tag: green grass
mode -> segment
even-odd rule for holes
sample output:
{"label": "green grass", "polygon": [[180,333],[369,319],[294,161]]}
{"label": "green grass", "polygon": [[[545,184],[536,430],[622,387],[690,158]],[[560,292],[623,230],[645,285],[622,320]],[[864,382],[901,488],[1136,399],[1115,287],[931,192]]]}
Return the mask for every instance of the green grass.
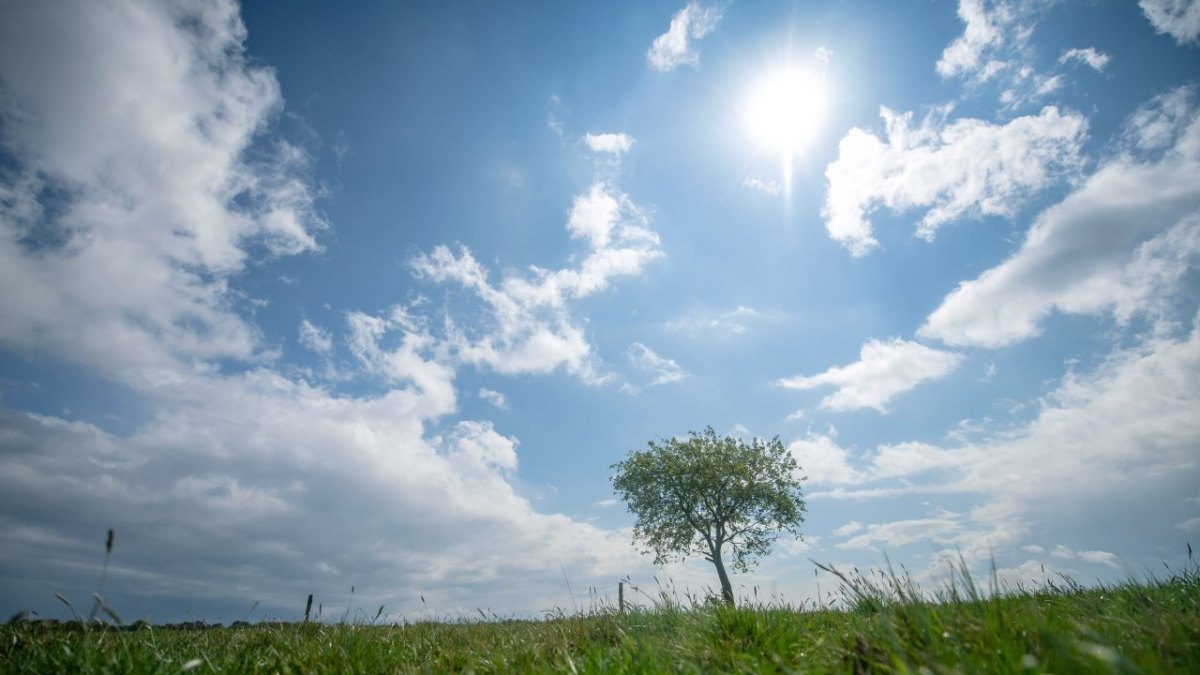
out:
{"label": "green grass", "polygon": [[1002,594],[984,593],[960,570],[953,585],[926,599],[907,579],[891,574],[843,575],[845,610],[764,606],[736,608],[677,602],[664,592],[651,608],[620,613],[607,609],[580,616],[562,616],[541,621],[422,622],[387,626],[319,623],[182,630],[148,627],[124,630],[14,622],[0,628],[0,672],[274,672],[678,672],[1149,673],[1200,673],[1200,575],[1194,567],[1171,578],[1085,589],[1068,580]]}

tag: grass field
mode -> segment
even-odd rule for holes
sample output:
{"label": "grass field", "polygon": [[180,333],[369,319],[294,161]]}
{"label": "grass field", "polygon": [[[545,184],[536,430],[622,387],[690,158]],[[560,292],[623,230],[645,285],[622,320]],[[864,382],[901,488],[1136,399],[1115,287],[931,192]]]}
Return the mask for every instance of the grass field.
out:
{"label": "grass field", "polygon": [[232,628],[172,629],[145,626],[126,630],[13,621],[0,629],[0,672],[145,672],[164,673],[224,671],[233,672],[675,672],[1200,673],[1200,573],[1195,567],[1146,582],[1084,589],[1067,579],[998,594],[982,591],[965,572],[930,599],[895,574],[844,575],[842,593],[845,609],[766,606],[731,608],[680,603],[664,592],[651,606],[620,613],[609,607],[579,616],[556,615],[541,621],[462,621],[391,624],[262,624]]}

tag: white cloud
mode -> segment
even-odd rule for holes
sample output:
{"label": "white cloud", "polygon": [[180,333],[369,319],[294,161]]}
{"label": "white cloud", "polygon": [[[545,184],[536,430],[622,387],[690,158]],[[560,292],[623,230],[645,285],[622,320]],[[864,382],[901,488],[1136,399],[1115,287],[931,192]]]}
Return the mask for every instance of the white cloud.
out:
{"label": "white cloud", "polygon": [[1059,58],[1059,63],[1063,64],[1073,60],[1083,63],[1101,73],[1110,61],[1110,56],[1091,47],[1087,48],[1074,48],[1067,51]]}
{"label": "white cloud", "polygon": [[443,437],[423,438],[424,425],[439,407],[424,391],[395,390],[373,398],[347,398],[261,370],[219,379],[196,377],[177,387],[163,387],[151,420],[129,436],[115,436],[88,424],[0,409],[0,490],[12,500],[0,518],[0,536],[4,536],[5,596],[49,610],[54,597],[38,588],[75,588],[80,566],[95,564],[93,542],[109,527],[116,527],[118,568],[111,571],[105,591],[131,613],[146,614],[140,607],[157,607],[150,620],[178,620],[186,609],[217,600],[234,606],[258,599],[272,615],[295,616],[297,599],[314,592],[327,606],[352,583],[369,599],[412,617],[423,610],[420,595],[441,616],[488,601],[509,611],[534,613],[565,601],[545,581],[560,574],[560,557],[574,581],[588,586],[646,569],[629,546],[626,532],[606,532],[560,515],[538,513],[508,482],[517,467],[516,443],[483,421],[460,421]]}
{"label": "white cloud", "polygon": [[755,175],[751,174],[746,176],[742,183],[744,187],[773,196],[780,194],[783,189],[779,182],[769,179],[765,180]]}
{"label": "white cloud", "polygon": [[945,120],[948,109],[927,117],[914,128],[911,113],[897,114],[886,108],[880,110],[886,129],[886,141],[855,127],[840,140],[838,158],[826,168],[828,189],[822,213],[830,236],[856,256],[862,256],[878,245],[868,215],[881,206],[897,212],[915,208],[926,209],[917,229],[917,235],[931,241],[939,227],[962,216],[1012,216],[1028,198],[1078,168],[1087,124],[1082,116],[1045,107],[1039,114],[1019,117],[1001,125],[974,119]]}
{"label": "white cloud", "polygon": [[877,480],[887,478],[905,478],[931,471],[958,467],[970,462],[974,458],[971,454],[939,447],[931,444],[916,442],[904,442],[879,446],[871,461],[869,472],[870,480]]}
{"label": "white cloud", "polygon": [[[1195,413],[1200,403],[1200,327],[1197,323],[1185,339],[1152,338],[1133,348],[1116,350],[1102,366],[1088,375],[1068,374],[1057,390],[1045,399],[1037,417],[1027,427],[957,451],[971,458],[951,471],[958,476],[940,484],[944,489],[980,495],[981,505],[970,513],[974,521],[1024,532],[1036,521],[1042,529],[1053,527],[1078,535],[1092,514],[1120,505],[1121,519],[1107,519],[1092,535],[1119,542],[1123,536],[1147,536],[1150,530],[1170,531],[1171,514],[1200,480],[1200,459],[1193,450],[1200,441],[1200,420]],[[1088,552],[1078,558],[1109,566],[1117,561],[1105,552]]]}
{"label": "white cloud", "polygon": [[1046,551],[1043,547],[1036,545],[1028,545],[1021,547],[1023,551],[1033,554],[1042,554]]}
{"label": "white cloud", "polygon": [[856,520],[852,520],[833,530],[833,535],[843,537],[853,534],[859,531],[863,528],[863,523]]}
{"label": "white cloud", "polygon": [[922,382],[940,378],[955,370],[963,359],[962,355],[933,349],[917,343],[894,338],[888,341],[870,340],[861,346],[859,361],[846,366],[835,367],[815,376],[796,376],[777,380],[776,385],[791,389],[804,390],[830,386],[836,387],[837,391],[823,399],[820,405],[823,409],[841,411],[872,408],[885,413],[887,403],[896,396],[912,389]]}
{"label": "white cloud", "polygon": [[593,506],[597,508],[607,509],[617,505],[619,503],[617,499],[613,498],[609,498],[605,499],[599,500],[593,503]]}
{"label": "white cloud", "polygon": [[706,339],[744,334],[749,330],[750,324],[778,318],[778,314],[740,305],[730,310],[718,311],[705,308],[698,308],[665,324],[665,328],[672,331],[686,333]]}
{"label": "white cloud", "polygon": [[959,0],[958,15],[965,24],[964,33],[945,49],[936,66],[937,72],[943,77],[976,73],[980,79],[988,79],[995,70],[994,61],[984,57],[994,52],[1005,43],[1007,29],[1015,18],[1009,5],[1005,3],[995,3],[984,0]]}
{"label": "white cloud", "polygon": [[478,397],[483,400],[491,404],[497,408],[503,410],[507,410],[507,401],[505,396],[500,392],[481,387],[478,392]]}
{"label": "white cloud", "polygon": [[[973,451],[961,449],[948,449],[924,443],[908,442],[880,445],[871,454],[869,460],[856,467],[851,461],[850,452],[838,444],[834,433],[824,435],[810,431],[787,446],[800,465],[810,484],[817,485],[852,486],[892,479],[910,479],[925,473],[965,467],[977,458]],[[814,493],[809,497],[854,498],[869,498],[875,496],[886,496],[906,491],[889,489],[866,489],[849,492],[838,489]]]}
{"label": "white cloud", "polygon": [[[425,417],[433,417],[453,412],[458,404],[453,383],[456,371],[447,362],[446,347],[427,332],[416,330],[402,319],[402,311],[394,311],[389,317],[372,316],[361,312],[351,312],[346,316],[350,331],[349,345],[351,353],[357,358],[364,371],[384,378],[390,385],[409,384],[410,388],[393,392],[398,396],[404,394],[414,402],[414,411]],[[397,334],[401,335],[397,343],[389,348],[388,342],[397,342],[390,337]]]}
{"label": "white cloud", "polygon": [[1077,551],[1059,543],[1051,552],[1051,556],[1064,559],[1076,559],[1095,564],[1100,564],[1109,566],[1115,568],[1119,568],[1118,557],[1114,554],[1110,552],[1098,550],[1086,551]]}
{"label": "white cloud", "polygon": [[[874,455],[857,462],[831,438],[811,435],[791,444],[805,469],[816,467],[814,484],[835,486],[825,492],[809,492],[809,499],[877,499],[916,494],[968,494],[976,505],[957,523],[929,523],[929,533],[921,536],[920,527],[907,520],[880,532],[867,529],[849,545],[853,547],[895,546],[925,538],[936,543],[961,547],[969,564],[986,564],[991,554],[1002,555],[1034,529],[1119,542],[1128,536],[1169,538],[1180,528],[1194,527],[1184,500],[1193,496],[1200,477],[1200,459],[1193,450],[1200,441],[1200,343],[1200,315],[1185,338],[1150,335],[1133,347],[1117,348],[1092,373],[1069,373],[1055,390],[1043,397],[1036,417],[1026,425],[994,432],[989,438],[951,448],[914,443],[881,446]],[[1075,559],[1116,569],[1123,551],[1071,551]],[[959,553],[948,548],[944,553],[954,560]]]}
{"label": "white cloud", "polygon": [[[1075,315],[1109,312],[1122,324],[1138,314],[1158,318],[1168,314],[1173,293],[1200,256],[1200,184],[1194,178],[1200,174],[1200,116],[1196,112],[1194,91],[1181,88],[1156,100],[1133,116],[1125,131],[1129,149],[1106,162],[1071,195],[1038,215],[1019,250],[1012,257],[951,292],[920,329],[919,335],[954,345],[1003,346],[1038,335],[1044,318],[1054,310]],[[1149,159],[1141,158],[1153,149],[1155,156]]]}
{"label": "white cloud", "polygon": [[516,440],[501,435],[495,431],[492,423],[485,421],[462,421],[456,425],[447,439],[435,438],[434,443],[448,447],[447,456],[467,463],[469,469],[494,469],[506,472],[514,471],[517,467]]}
{"label": "white cloud", "polygon": [[847,540],[836,545],[840,549],[859,549],[877,548],[888,549],[926,541],[949,545],[963,542],[965,538],[971,536],[965,530],[963,520],[960,514],[944,512],[937,517],[903,520],[867,525],[863,531]]}
{"label": "white cloud", "polygon": [[[0,12],[0,74],[5,91],[0,103],[4,151],[14,164],[3,180],[0,220],[0,303],[5,307],[0,342],[11,348],[40,351],[80,363],[142,387],[180,380],[198,361],[259,358],[258,333],[235,314],[229,285],[248,260],[247,248],[257,244],[271,255],[288,255],[318,248],[314,233],[325,225],[312,206],[319,193],[306,178],[308,157],[298,147],[262,135],[283,105],[272,70],[250,64],[243,55],[246,32],[235,3],[152,3],[142,6],[79,2],[69,7],[8,3]],[[253,142],[262,152],[259,160],[246,153]]]}
{"label": "white cloud", "polygon": [[624,133],[613,133],[595,134],[587,133],[584,140],[589,149],[597,153],[607,153],[618,157],[631,149],[634,142],[633,138]]}
{"label": "white cloud", "polygon": [[688,377],[688,373],[672,359],[660,356],[647,346],[641,343],[633,343],[627,353],[628,359],[633,368],[649,379],[645,385],[637,386],[627,383],[622,389],[630,393],[635,393],[644,387],[652,387],[680,381]]}
{"label": "white cloud", "polygon": [[1147,18],[1158,32],[1170,35],[1181,45],[1194,44],[1200,41],[1200,1],[1194,0],[1140,0],[1139,4]]}
{"label": "white cloud", "polygon": [[699,56],[692,48],[690,40],[700,40],[714,29],[722,16],[715,8],[707,7],[691,2],[673,16],[667,32],[655,38],[646,56],[653,68],[661,72],[667,72],[681,65],[695,65],[699,63]]}
{"label": "white cloud", "polygon": [[578,267],[551,271],[533,267],[528,278],[511,273],[493,285],[487,271],[464,246],[456,254],[443,245],[413,259],[412,268],[417,276],[437,283],[455,282],[472,292],[483,305],[480,311],[465,314],[467,326],[461,327],[449,316],[445,348],[460,362],[485,365],[501,373],[549,373],[560,366],[590,382],[604,382],[582,328],[573,323],[567,305],[568,299],[580,298],[605,289],[613,278],[639,275],[647,264],[662,256],[658,236],[647,228],[649,217],[626,196],[605,183],[595,183],[588,192],[575,198],[566,226],[572,238],[586,240],[591,250]]}
{"label": "white cloud", "polygon": [[995,570],[995,575],[1003,589],[1014,589],[1018,588],[1033,589],[1045,587],[1047,580],[1051,579],[1059,570],[1040,561],[1030,559],[1014,567],[1003,567]]}
{"label": "white cloud", "polygon": [[[1016,528],[1033,516],[1047,521],[1047,514],[1088,512],[1088,505],[1111,504],[1116,494],[1127,507],[1157,512],[1193,493],[1200,462],[1193,449],[1200,440],[1200,418],[1194,414],[1200,401],[1200,316],[1186,338],[1150,337],[1134,347],[1115,350],[1093,373],[1069,373],[1054,391],[1042,398],[1038,415],[1023,428],[1005,430],[979,442],[948,448],[912,443],[881,447],[863,469],[851,465],[848,453],[828,438],[810,437],[794,444],[825,465],[823,484],[855,485],[890,477],[904,479],[900,488],[883,487],[828,496],[868,498],[903,493],[971,492],[982,495],[983,504],[971,513],[976,521]],[[919,484],[908,479],[922,471],[938,472]]]}
{"label": "white cloud", "polygon": [[797,461],[801,473],[808,478],[808,483],[814,485],[840,485],[860,483],[864,480],[863,474],[851,466],[849,452],[838,445],[834,436],[810,432],[808,434],[789,443],[788,450]]}
{"label": "white cloud", "polygon": [[[973,92],[985,83],[993,85],[1000,91],[999,99],[1005,109],[1013,109],[1045,97],[1061,88],[1066,82],[1061,74],[1039,72],[1036,65],[1046,60],[1038,55],[1031,41],[1040,14],[1053,4],[1034,0],[960,0],[957,13],[965,25],[963,34],[946,47],[935,68],[943,78],[958,77],[963,79]],[[1108,57],[1091,48],[1071,50],[1071,58],[1079,58],[1098,70],[1102,69]],[[1057,61],[1061,67],[1067,58]]]}
{"label": "white cloud", "polygon": [[821,537],[814,535],[802,535],[802,538],[793,538],[787,535],[785,535],[773,542],[773,546],[777,546],[786,555],[795,557],[811,555],[820,545]]}
{"label": "white cloud", "polygon": [[302,321],[299,331],[299,341],[301,345],[319,354],[327,355],[333,350],[333,343],[332,338],[329,333],[311,323],[306,319]]}

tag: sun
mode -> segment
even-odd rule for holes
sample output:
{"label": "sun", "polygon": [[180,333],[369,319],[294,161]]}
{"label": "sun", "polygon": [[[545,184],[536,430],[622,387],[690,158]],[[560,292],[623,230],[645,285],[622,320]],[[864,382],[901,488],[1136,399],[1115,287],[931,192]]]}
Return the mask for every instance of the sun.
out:
{"label": "sun", "polygon": [[745,123],[750,136],[764,150],[778,153],[787,158],[799,152],[811,139],[823,121],[826,105],[825,87],[822,79],[807,70],[794,66],[778,68],[761,78],[751,89],[745,105]]}

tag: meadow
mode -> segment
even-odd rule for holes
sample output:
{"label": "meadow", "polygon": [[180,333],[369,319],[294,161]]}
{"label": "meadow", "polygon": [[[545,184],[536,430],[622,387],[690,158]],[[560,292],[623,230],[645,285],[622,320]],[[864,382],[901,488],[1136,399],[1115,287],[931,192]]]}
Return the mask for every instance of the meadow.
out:
{"label": "meadow", "polygon": [[583,612],[552,611],[542,620],[465,619],[381,624],[373,621],[245,624],[234,627],[167,627],[13,621],[0,628],[0,672],[263,673],[382,672],[591,672],[1073,673],[1200,673],[1200,572],[1193,562],[1187,569],[1118,584],[1086,588],[1065,577],[1047,578],[1034,587],[1000,588],[993,575],[982,588],[961,568],[946,587],[930,594],[920,590],[906,574],[829,570],[843,580],[839,598],[827,606],[795,606],[747,599],[737,609],[692,597],[682,599],[664,587],[625,611],[604,604]]}

